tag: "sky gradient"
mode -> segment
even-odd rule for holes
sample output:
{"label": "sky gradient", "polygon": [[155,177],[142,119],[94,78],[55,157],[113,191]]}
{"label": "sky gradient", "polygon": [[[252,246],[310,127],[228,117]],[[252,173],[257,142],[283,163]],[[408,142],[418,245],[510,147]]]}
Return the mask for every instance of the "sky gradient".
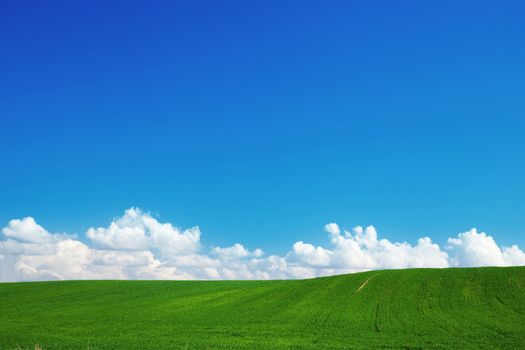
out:
{"label": "sky gradient", "polygon": [[297,240],[323,245],[330,240],[322,228],[332,221],[349,230],[358,225],[373,225],[391,241],[414,243],[424,235],[444,246],[448,238],[475,227],[495,237],[500,245],[525,247],[525,44],[525,5],[522,1],[494,2],[347,2],[179,2],[152,4],[133,2],[15,2],[0,4],[0,225],[5,228],[10,220],[31,216],[50,232],[76,233],[83,242],[87,228],[106,226],[128,208],[139,207],[164,221],[184,228],[199,226],[209,246],[229,246],[236,242],[284,255]]}

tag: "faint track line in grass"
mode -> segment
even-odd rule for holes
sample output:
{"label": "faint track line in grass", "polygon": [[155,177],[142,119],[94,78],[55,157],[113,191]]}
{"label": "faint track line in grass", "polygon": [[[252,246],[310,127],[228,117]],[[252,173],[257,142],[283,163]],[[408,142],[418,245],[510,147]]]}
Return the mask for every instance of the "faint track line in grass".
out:
{"label": "faint track line in grass", "polygon": [[374,323],[374,327],[376,332],[380,332],[379,323],[379,310],[381,303],[380,301],[376,306],[375,315]]}
{"label": "faint track line in grass", "polygon": [[519,310],[512,307],[507,304],[497,295],[495,297],[498,302],[505,307],[521,315],[523,315],[523,313]]}
{"label": "faint track line in grass", "polygon": [[[381,331],[379,325],[379,310],[384,298],[385,297],[381,298],[376,306],[374,318],[374,328],[375,332],[379,333]],[[355,290],[353,294],[357,294],[358,293],[368,284],[370,280],[380,274],[381,273],[376,273],[369,277]]]}
{"label": "faint track line in grass", "polygon": [[380,274],[378,273],[376,274],[375,274],[366,279],[358,288],[354,293],[355,294],[361,291],[368,283],[372,278]]}

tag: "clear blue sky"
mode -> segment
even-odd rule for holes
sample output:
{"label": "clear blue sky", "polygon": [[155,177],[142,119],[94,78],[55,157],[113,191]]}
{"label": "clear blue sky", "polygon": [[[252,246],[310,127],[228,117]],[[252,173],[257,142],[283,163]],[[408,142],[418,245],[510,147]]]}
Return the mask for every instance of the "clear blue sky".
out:
{"label": "clear blue sky", "polygon": [[345,227],[374,224],[382,235],[394,241],[412,241],[425,234],[442,244],[447,237],[474,227],[495,236],[499,244],[525,246],[525,9],[524,1],[400,1],[291,1],[113,2],[101,1],[73,2],[13,1],[0,4],[0,227],[9,220],[30,215],[50,231],[83,233],[88,226],[102,226],[131,206],[137,206],[181,227],[200,225],[206,243],[224,245],[236,242],[278,253],[287,251],[296,239],[324,243],[323,224],[334,221]]}

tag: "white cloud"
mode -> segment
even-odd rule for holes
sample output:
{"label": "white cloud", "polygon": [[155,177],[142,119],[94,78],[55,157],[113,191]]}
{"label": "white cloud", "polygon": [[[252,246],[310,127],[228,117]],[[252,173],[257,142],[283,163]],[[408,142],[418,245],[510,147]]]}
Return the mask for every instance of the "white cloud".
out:
{"label": "white cloud", "polygon": [[257,258],[261,257],[265,254],[261,249],[257,249],[251,252],[245,248],[242,244],[237,243],[232,246],[223,248],[217,247],[212,248],[211,253],[216,256],[222,259],[239,259],[249,257],[257,257]]}
{"label": "white cloud", "polygon": [[479,232],[474,228],[469,231],[458,234],[456,238],[449,238],[447,242],[448,244],[447,248],[454,254],[451,260],[452,266],[502,266],[525,265],[525,253],[519,249],[516,245],[509,247],[499,247],[492,237],[483,232]]}
{"label": "white cloud", "polygon": [[131,208],[126,210],[123,216],[113,221],[108,227],[90,228],[86,231],[86,236],[91,239],[95,246],[104,249],[129,250],[157,250],[163,258],[168,258],[175,255],[191,253],[199,250],[200,231],[198,227],[194,227],[183,231],[173,226],[169,223],[160,223],[149,215],[135,208]]}
{"label": "white cloud", "polygon": [[325,227],[329,240],[329,246],[318,246],[302,241],[295,242],[285,256],[267,255],[260,249],[250,250],[238,242],[228,247],[214,247],[206,251],[201,241],[201,233],[198,227],[180,229],[169,223],[163,223],[134,207],[125,211],[124,215],[113,220],[107,227],[89,228],[86,233],[87,242],[81,242],[76,236],[48,232],[31,217],[10,221],[2,231],[3,235],[0,239],[0,281],[67,279],[267,279],[304,278],[341,273],[378,269],[423,267],[474,266],[498,266],[525,265],[525,253],[516,246],[500,247],[491,236],[473,229],[449,239],[444,251],[428,237],[419,238],[415,245],[405,242],[392,242],[384,238],[379,238],[375,228],[357,226],[350,231],[341,229],[336,223],[329,223]]}
{"label": "white cloud", "polygon": [[215,255],[225,259],[235,259],[244,258],[248,256],[250,254],[248,250],[242,245],[238,243],[237,243],[233,245],[234,246],[224,248],[218,247],[214,247],[211,252]]}
{"label": "white cloud", "polygon": [[510,247],[503,247],[502,252],[503,250],[503,256],[504,260],[508,266],[525,266],[525,252],[519,249],[517,245],[513,245]]}
{"label": "white cloud", "polygon": [[293,244],[292,253],[288,255],[292,259],[294,259],[300,263],[309,266],[327,266],[330,264],[333,252],[327,249],[320,247],[316,247],[311,244],[300,241]]}
{"label": "white cloud", "polygon": [[5,237],[14,239],[21,242],[34,243],[48,243],[54,241],[54,237],[42,227],[36,223],[32,217],[27,217],[21,220],[15,219],[10,221],[7,226],[2,231]]}
{"label": "white cloud", "polygon": [[333,235],[338,235],[340,234],[340,230],[339,226],[335,223],[330,223],[325,225],[325,231]]}
{"label": "white cloud", "polygon": [[315,247],[301,241],[294,244],[292,253],[290,255],[306,266],[329,267],[342,272],[362,271],[373,269],[427,267],[449,267],[447,253],[441,251],[438,245],[432,243],[430,238],[422,238],[418,240],[417,245],[413,246],[405,242],[401,243],[393,243],[385,239],[377,240],[377,231],[372,225],[364,229],[360,226],[354,227],[353,232],[345,231],[343,236],[337,224],[327,224],[324,229],[330,234],[332,248]]}

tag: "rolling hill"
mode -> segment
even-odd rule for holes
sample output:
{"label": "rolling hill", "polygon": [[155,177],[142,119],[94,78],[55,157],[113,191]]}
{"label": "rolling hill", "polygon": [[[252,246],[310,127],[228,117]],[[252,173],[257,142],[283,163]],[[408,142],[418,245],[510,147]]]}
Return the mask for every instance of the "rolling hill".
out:
{"label": "rolling hill", "polygon": [[36,345],[43,349],[263,349],[364,349],[371,348],[400,349],[525,349],[525,267],[503,268],[435,269],[385,270],[304,280],[266,281],[78,281],[11,283],[0,283],[0,349],[34,349]]}

